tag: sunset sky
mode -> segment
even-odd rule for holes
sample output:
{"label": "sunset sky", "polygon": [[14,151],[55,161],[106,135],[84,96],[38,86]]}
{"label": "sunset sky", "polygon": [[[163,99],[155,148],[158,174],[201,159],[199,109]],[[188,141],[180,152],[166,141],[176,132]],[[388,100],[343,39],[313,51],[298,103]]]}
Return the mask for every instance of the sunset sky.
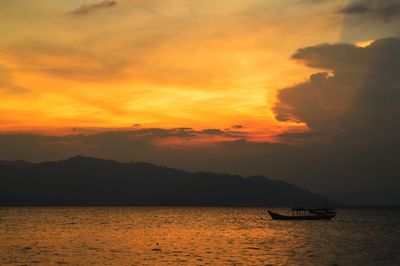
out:
{"label": "sunset sky", "polygon": [[[387,188],[400,188],[399,170],[392,170],[399,146],[400,101],[400,2],[396,0],[245,0],[218,1],[214,0],[73,0],[65,1],[43,0],[1,0],[0,5],[0,139],[0,160],[24,159],[34,161],[60,159],[79,154],[129,161],[134,160],[147,161],[190,170],[210,170],[246,174],[261,174],[295,183],[312,190],[324,190],[323,185],[328,183],[330,188],[323,191],[347,200],[356,190],[365,202],[372,202]],[[389,193],[384,202],[400,202],[400,197]],[[389,170],[385,176],[378,174],[382,169]],[[334,167],[336,172],[327,174],[329,167]],[[379,163],[375,157],[387,158]],[[368,157],[361,160],[359,153]]]}

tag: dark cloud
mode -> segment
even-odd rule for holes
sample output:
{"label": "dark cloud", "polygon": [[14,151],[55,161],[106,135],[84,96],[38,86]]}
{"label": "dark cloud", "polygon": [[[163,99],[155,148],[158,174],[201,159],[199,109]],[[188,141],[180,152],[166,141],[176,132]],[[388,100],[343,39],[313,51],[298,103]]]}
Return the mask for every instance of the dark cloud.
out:
{"label": "dark cloud", "polygon": [[245,138],[247,133],[230,130],[223,130],[215,128],[205,129],[199,130],[195,130],[191,128],[183,127],[179,128],[172,128],[168,129],[164,128],[141,128],[129,130],[119,131],[114,131],[111,129],[95,129],[77,128],[73,128],[72,131],[78,133],[82,136],[97,135],[95,136],[112,135],[125,136],[130,139],[136,139],[145,140],[151,142],[157,139],[178,138],[190,140],[195,139],[206,137],[220,136],[229,139],[238,139]]}
{"label": "dark cloud", "polygon": [[220,136],[226,138],[233,138],[231,139],[243,138],[246,136],[246,132],[239,132],[231,130],[223,130],[215,128],[204,129],[200,130],[195,130],[191,128],[187,128],[183,127],[184,128],[174,128],[170,129],[158,128],[145,128],[136,130],[128,131],[128,132],[131,137],[135,137],[144,138],[150,140],[157,138],[170,138],[175,137],[189,139],[194,139],[203,137],[207,137]]}
{"label": "dark cloud", "polygon": [[133,135],[146,136],[150,139],[157,138],[163,138],[176,137],[192,139],[204,137],[208,136],[212,137],[215,136],[219,136],[232,139],[245,138],[246,136],[246,132],[241,132],[230,130],[223,130],[215,128],[204,129],[200,130],[195,130],[191,128],[175,128],[171,129],[153,128],[146,128],[148,129],[143,129],[129,132]]}
{"label": "dark cloud", "polygon": [[210,135],[223,135],[225,132],[223,130],[217,129],[205,129],[200,132]]}
{"label": "dark cloud", "polygon": [[306,65],[314,68],[333,69],[354,68],[358,69],[363,68],[366,64],[365,59],[365,50],[350,44],[337,44],[333,45],[327,44],[320,44],[322,45],[308,47],[299,49],[293,56],[292,54],[292,59],[300,61]]}
{"label": "dark cloud", "polygon": [[[195,140],[199,138],[210,136],[222,136],[231,141],[236,141],[243,137],[243,133],[238,133],[231,131],[227,131],[216,129],[194,130],[190,128],[175,128],[171,129],[155,128],[145,128],[134,130],[96,132],[89,134],[78,134],[62,136],[50,136],[35,134],[14,133],[4,134],[0,134],[0,144],[2,148],[0,152],[0,159],[9,160],[20,158],[32,161],[39,161],[65,158],[77,154],[82,154],[105,158],[111,158],[124,161],[136,160],[154,162],[162,164],[171,164],[177,166],[176,162],[180,161],[182,157],[178,153],[171,155],[170,152],[175,153],[176,149],[163,146],[159,147],[155,141],[160,139],[177,138],[184,140]],[[179,157],[180,159],[174,163],[169,159]],[[73,132],[84,131],[84,129],[74,128]],[[192,160],[189,156],[185,161]]]}
{"label": "dark cloud", "polygon": [[171,129],[155,128],[146,128],[138,130],[134,131],[129,132],[133,136],[145,137],[149,140],[151,140],[155,138],[168,138],[172,137],[189,138],[194,138],[198,136],[198,132],[190,128],[175,128]]}
{"label": "dark cloud", "polygon": [[241,129],[245,126],[241,125],[233,125],[232,128],[235,129]]}
{"label": "dark cloud", "polygon": [[287,133],[282,133],[277,135],[278,139],[286,143],[294,143],[303,144],[306,142],[311,141],[315,141],[321,139],[322,139],[326,136],[324,134],[317,132],[285,132]]}
{"label": "dark cloud", "polygon": [[[379,129],[383,131],[390,128],[393,132],[393,124],[400,118],[400,109],[398,104],[400,100],[400,39],[394,38],[388,38],[375,41],[371,45],[364,48],[344,44],[330,45],[322,45],[300,49],[293,55],[294,59],[298,60],[311,67],[327,69],[332,73],[325,72],[313,74],[308,81],[282,90],[278,94],[278,102],[274,108],[277,120],[286,121],[305,122],[312,131],[337,134],[363,128],[368,132],[374,132]],[[400,130],[397,125],[396,130]]]}
{"label": "dark cloud", "polygon": [[365,13],[370,12],[370,8],[369,8],[363,3],[350,3],[350,4],[341,9],[340,12],[346,14],[350,14],[357,13],[355,14],[361,13]]}
{"label": "dark cloud", "polygon": [[373,15],[377,16],[382,17],[386,20],[389,20],[395,17],[400,16],[400,2],[397,0],[364,0],[360,1],[352,2],[341,9],[339,12],[344,14],[351,15]]}
{"label": "dark cloud", "polygon": [[[400,77],[400,39],[394,38],[388,38],[375,41],[369,46],[362,48],[347,44],[321,45],[299,49],[292,57],[311,67],[328,70],[311,75],[308,81],[281,90],[278,94],[278,101],[274,108],[277,120],[284,121],[304,122],[309,128],[310,132],[289,132],[277,136],[280,140],[291,143],[303,143],[303,155],[314,159],[315,163],[308,160],[299,165],[299,173],[303,171],[306,164],[308,168],[309,176],[317,177],[323,175],[325,180],[334,180],[343,187],[337,191],[336,195],[344,195],[346,190],[353,190],[355,195],[382,195],[387,191],[400,188],[400,174],[396,161],[400,156]],[[302,160],[295,159],[290,163],[295,163]]]}
{"label": "dark cloud", "polygon": [[86,15],[93,12],[100,10],[107,9],[115,6],[119,3],[117,1],[113,0],[104,0],[104,1],[89,5],[82,5],[78,8],[75,10],[71,12],[71,14],[76,15]]}

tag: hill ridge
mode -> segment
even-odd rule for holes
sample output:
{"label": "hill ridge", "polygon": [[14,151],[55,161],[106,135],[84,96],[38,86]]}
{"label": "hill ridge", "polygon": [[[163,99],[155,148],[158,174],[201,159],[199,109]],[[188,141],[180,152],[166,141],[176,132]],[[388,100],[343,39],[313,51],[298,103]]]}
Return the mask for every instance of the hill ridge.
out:
{"label": "hill ridge", "polygon": [[296,206],[321,206],[326,202],[333,204],[331,200],[298,187],[284,181],[273,180],[259,175],[244,177],[238,175],[200,171],[194,173],[144,162],[121,162],[78,155],[67,159],[37,163],[30,163],[0,162],[0,205],[19,206],[23,205],[42,206],[87,206],[113,205],[126,206],[209,206],[279,206],[283,207]]}

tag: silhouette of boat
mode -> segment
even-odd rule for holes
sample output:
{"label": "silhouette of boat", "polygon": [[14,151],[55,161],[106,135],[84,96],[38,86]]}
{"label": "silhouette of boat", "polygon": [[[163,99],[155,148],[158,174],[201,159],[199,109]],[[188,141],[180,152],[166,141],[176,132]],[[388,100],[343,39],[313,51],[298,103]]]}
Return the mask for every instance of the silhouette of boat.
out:
{"label": "silhouette of boat", "polygon": [[335,217],[336,213],[334,209],[328,208],[318,208],[314,209],[304,208],[292,208],[292,215],[284,215],[273,212],[269,210],[268,211],[269,214],[273,220],[329,220]]}

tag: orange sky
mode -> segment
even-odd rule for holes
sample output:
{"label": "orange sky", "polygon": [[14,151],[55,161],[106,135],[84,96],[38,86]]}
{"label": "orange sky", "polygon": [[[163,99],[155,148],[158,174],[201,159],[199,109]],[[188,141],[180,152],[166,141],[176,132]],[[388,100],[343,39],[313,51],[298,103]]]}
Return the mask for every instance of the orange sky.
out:
{"label": "orange sky", "polygon": [[342,37],[343,17],[331,11],[347,1],[332,1],[328,4],[321,5],[305,1],[243,0],[219,1],[210,0],[200,1],[179,0],[157,1],[130,0],[118,1],[55,1],[51,0],[23,1],[0,2],[0,30],[2,37],[0,41],[0,131],[34,131],[51,134],[72,134],[72,128],[93,128],[97,130],[114,128],[129,129],[135,124],[145,127],[173,128],[177,127],[230,129],[233,125],[244,125],[239,131],[246,131],[250,140],[269,140],[277,133],[289,130],[304,130],[306,126],[279,122],[271,111],[277,90],[305,80],[316,69],[310,69],[291,60],[290,56],[298,48],[325,42],[338,42]]}

